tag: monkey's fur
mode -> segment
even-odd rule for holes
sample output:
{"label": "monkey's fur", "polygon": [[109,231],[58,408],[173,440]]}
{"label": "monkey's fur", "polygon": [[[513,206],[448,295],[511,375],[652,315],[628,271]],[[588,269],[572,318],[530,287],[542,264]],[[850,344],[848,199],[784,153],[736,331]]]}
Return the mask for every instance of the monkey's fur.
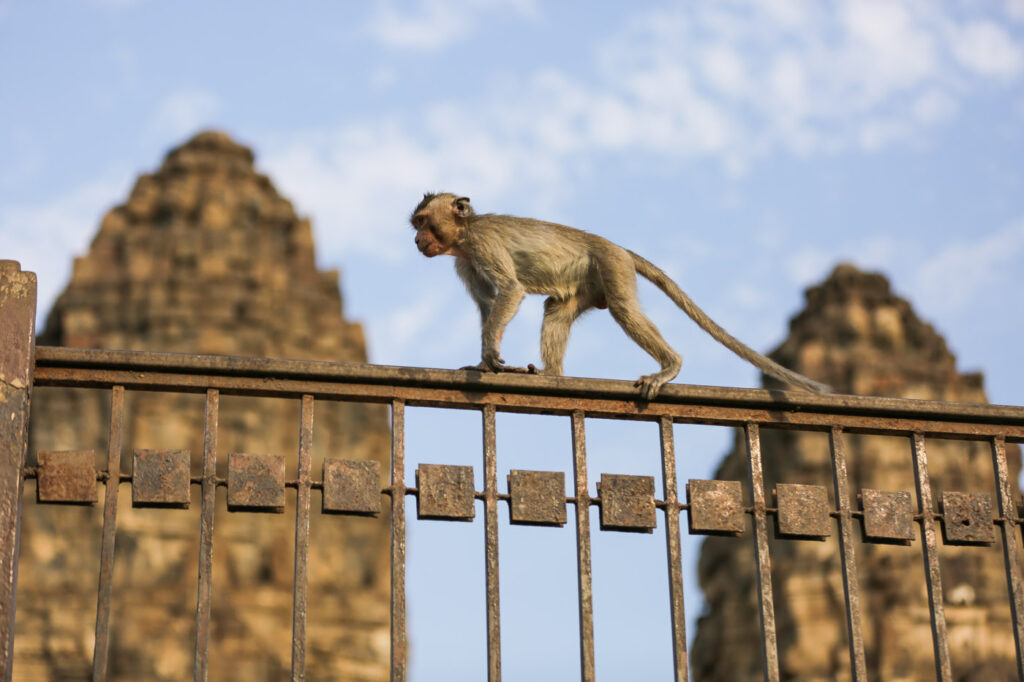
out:
{"label": "monkey's fur", "polygon": [[506,369],[500,354],[501,336],[527,293],[546,294],[540,346],[546,374],[560,375],[571,324],[590,308],[606,308],[628,336],[660,363],[661,371],[640,377],[635,383],[644,399],[653,399],[664,384],[678,375],[683,358],[666,343],[656,326],[642,312],[636,294],[636,274],[644,276],[671,298],[693,320],[719,342],[766,373],[782,381],[813,392],[829,392],[830,388],[785,368],[738,341],[707,316],[662,270],[638,255],[599,236],[559,224],[505,215],[475,214],[468,198],[448,193],[426,193],[411,215],[416,245],[424,256],[452,255],[456,258],[455,269],[479,308],[482,321],[482,361],[477,367],[494,371]]}

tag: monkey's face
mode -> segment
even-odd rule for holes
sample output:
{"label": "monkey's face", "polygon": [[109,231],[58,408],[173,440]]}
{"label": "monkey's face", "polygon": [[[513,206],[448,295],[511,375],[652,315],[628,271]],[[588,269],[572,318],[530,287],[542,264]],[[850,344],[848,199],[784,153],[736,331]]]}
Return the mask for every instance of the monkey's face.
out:
{"label": "monkey's face", "polygon": [[458,241],[463,229],[463,221],[472,214],[472,209],[467,198],[446,194],[440,195],[427,195],[409,220],[416,232],[414,239],[418,250],[428,258],[446,254],[459,255]]}
{"label": "monkey's face", "polygon": [[414,239],[418,249],[424,256],[434,257],[445,253],[450,249],[442,243],[437,233],[427,219],[421,219],[417,225],[417,218],[421,218],[419,215],[414,217],[413,222],[416,232]]}

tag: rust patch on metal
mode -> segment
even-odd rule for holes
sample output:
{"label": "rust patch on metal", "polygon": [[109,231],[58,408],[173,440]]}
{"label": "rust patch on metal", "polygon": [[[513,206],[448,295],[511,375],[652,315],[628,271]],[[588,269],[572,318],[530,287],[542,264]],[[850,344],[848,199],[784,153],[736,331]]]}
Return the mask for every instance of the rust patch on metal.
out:
{"label": "rust patch on metal", "polygon": [[133,452],[132,507],[158,507],[188,509],[190,502],[190,452],[186,450],[154,450],[138,449]]}
{"label": "rust patch on metal", "polygon": [[652,532],[656,524],[654,497],[654,476],[602,474],[598,487],[600,502],[600,525],[602,530],[613,530],[639,532]]}
{"label": "rust patch on metal", "polygon": [[285,502],[285,460],[283,456],[275,455],[260,455],[240,453],[231,453],[228,457],[228,484],[227,503],[229,511],[257,511],[283,514]]}
{"label": "rust patch on metal", "polygon": [[475,516],[473,477],[473,470],[471,466],[421,464],[416,472],[418,490],[417,503],[418,519],[436,519],[469,521]]}
{"label": "rust patch on metal", "polygon": [[194,682],[206,682],[208,678],[211,623],[213,558],[213,542],[215,515],[217,441],[219,425],[219,392],[212,389],[207,391],[204,415],[204,436],[202,474],[202,497],[200,519],[196,621],[196,636],[193,669]]}
{"label": "rust patch on metal", "polygon": [[563,472],[551,472],[516,470],[511,470],[508,479],[510,498],[510,520],[512,524],[564,526],[567,519],[565,500],[565,476]]}
{"label": "rust patch on metal", "polygon": [[871,489],[862,489],[861,498],[863,513],[863,538],[867,542],[910,545],[914,537],[914,524],[911,494],[906,491],[882,491]]}
{"label": "rust patch on metal", "polygon": [[97,472],[95,466],[95,451],[60,451],[38,452],[39,467],[37,483],[37,501],[41,503],[54,503],[91,505],[97,501]]}
{"label": "rust patch on metal", "polygon": [[591,499],[589,494],[586,449],[585,413],[578,409],[572,412],[571,425],[575,487],[575,514],[577,549],[577,571],[581,676],[582,682],[595,682],[595,657],[594,634],[592,566],[590,505]]}
{"label": "rust patch on metal", "polygon": [[1019,531],[1019,520],[1015,500],[1016,485],[1012,483],[1008,465],[1005,438],[995,438],[991,443],[993,463],[996,475],[997,489],[997,498],[1000,515],[1005,519],[1001,527],[1001,535],[1009,594],[1009,600],[1014,630],[1015,647],[1018,653],[1017,660],[1018,679],[1024,679],[1024,657],[1021,653],[1024,642],[1024,586],[1021,574],[1020,551],[1016,541]]}
{"label": "rust patch on metal", "polygon": [[390,617],[390,682],[405,682],[407,661],[406,603],[406,511],[405,502],[406,488],[404,479],[405,463],[405,403],[395,400],[391,407],[391,506]]}
{"label": "rust patch on metal", "polygon": [[35,344],[36,285],[36,273],[21,270],[18,261],[0,260],[0,381],[15,389],[25,389],[30,385]]}
{"label": "rust patch on metal", "polygon": [[776,489],[778,512],[776,516],[776,537],[811,539],[823,539],[829,536],[832,528],[827,488],[823,486],[798,484],[777,484]]}
{"label": "rust patch on metal", "polygon": [[944,516],[942,525],[944,543],[951,545],[991,545],[994,541],[994,532],[991,496],[985,493],[972,493],[943,491],[941,503]]}
{"label": "rust patch on metal", "polygon": [[[22,271],[19,262],[0,259],[0,577],[0,679],[11,680],[14,658],[15,610],[20,544],[20,532],[24,501],[24,468],[27,453],[29,417],[35,343],[36,277],[34,273]],[[95,497],[95,479],[92,492]]]}
{"label": "rust patch on metal", "polygon": [[742,500],[742,485],[740,481],[698,480],[690,479],[686,486],[688,505],[689,534],[698,534],[740,536],[746,528],[746,522]]}
{"label": "rust patch on metal", "polygon": [[829,447],[832,461],[833,491],[838,511],[839,532],[838,541],[841,565],[846,617],[848,648],[850,656],[851,676],[852,682],[867,682],[868,676],[861,613],[860,586],[856,557],[857,551],[853,535],[853,520],[850,499],[849,481],[846,452],[843,432],[838,426],[830,430]]}
{"label": "rust patch on metal", "polygon": [[377,461],[357,461],[328,458],[323,462],[323,481],[322,512],[363,515],[376,515],[382,510],[380,478],[381,466]]}

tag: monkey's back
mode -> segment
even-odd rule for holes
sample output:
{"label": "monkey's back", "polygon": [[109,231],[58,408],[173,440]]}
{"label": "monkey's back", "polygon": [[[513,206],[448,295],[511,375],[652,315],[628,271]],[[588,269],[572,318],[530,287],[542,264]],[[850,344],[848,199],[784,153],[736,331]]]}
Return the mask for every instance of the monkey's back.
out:
{"label": "monkey's back", "polygon": [[531,293],[546,294],[562,300],[578,293],[581,285],[600,285],[593,253],[594,248],[616,247],[605,239],[582,230],[552,222],[494,214],[482,214],[474,217],[467,236],[476,249],[488,250],[496,247],[507,253],[519,282]]}

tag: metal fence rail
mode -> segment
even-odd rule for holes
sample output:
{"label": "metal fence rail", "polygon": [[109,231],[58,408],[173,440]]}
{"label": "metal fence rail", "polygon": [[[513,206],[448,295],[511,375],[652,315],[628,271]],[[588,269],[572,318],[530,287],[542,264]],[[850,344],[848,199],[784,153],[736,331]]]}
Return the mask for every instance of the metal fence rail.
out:
{"label": "metal fence rail", "polygon": [[[957,526],[962,544],[985,544],[986,533],[1001,532],[1020,677],[1024,680],[1024,592],[1020,568],[1021,536],[1016,484],[1009,477],[1005,443],[1024,443],[1024,408],[675,385],[667,385],[656,401],[640,405],[629,382],[232,357],[31,347],[31,328],[12,352],[0,354],[0,384],[11,418],[0,412],[0,533],[5,539],[0,590],[1,669],[11,679],[18,533],[24,479],[37,478],[41,501],[69,501],[81,479],[106,481],[94,663],[95,680],[106,676],[118,482],[150,487],[147,467],[174,464],[165,452],[138,459],[131,475],[119,474],[125,391],[189,392],[206,395],[202,476],[192,478],[184,466],[184,490],[197,485],[202,491],[194,679],[207,679],[215,489],[228,487],[228,506],[241,511],[277,505],[286,486],[297,489],[291,679],[305,678],[308,534],[312,488],[343,512],[366,513],[379,509],[381,494],[391,498],[391,678],[406,678],[406,496],[416,497],[419,517],[456,520],[474,516],[475,499],[483,500],[484,512],[488,679],[501,677],[498,509],[505,502],[512,523],[562,525],[568,504],[575,506],[581,678],[595,680],[590,507],[599,506],[602,530],[652,530],[658,509],[664,517],[675,679],[688,679],[680,539],[681,513],[686,512],[689,533],[741,534],[752,522],[765,679],[780,679],[767,521],[774,516],[781,532],[800,538],[826,537],[838,529],[852,680],[867,680],[854,533],[859,525],[869,543],[904,539],[919,524],[931,618],[937,678],[952,680],[938,560],[937,523]],[[41,459],[38,469],[25,468],[29,392],[31,385],[109,389],[112,403],[107,469],[60,458]],[[383,488],[354,463],[336,461],[320,481],[309,471],[315,404],[327,400],[385,403],[391,407],[391,483]],[[216,477],[219,399],[224,394],[294,399],[301,404],[297,480],[283,481],[283,463],[248,455],[229,459],[227,480]],[[414,485],[405,480],[405,407],[426,406],[480,411],[483,424],[484,491],[475,491],[470,467],[420,465]],[[511,471],[508,490],[499,490],[496,463],[496,412],[564,415],[572,434],[574,495],[566,497],[560,472]],[[590,497],[584,420],[594,418],[657,422],[661,435],[662,493],[656,500],[654,477],[602,474],[597,497]],[[689,481],[685,502],[677,494],[673,424],[714,424],[744,429],[749,477],[746,481]],[[931,436],[987,442],[991,449],[998,504],[986,519],[970,514],[981,493],[949,493],[941,514],[933,501],[924,439]],[[911,510],[909,493],[865,491],[859,510],[851,502],[842,437],[847,433],[903,436],[913,467],[918,506]],[[761,431],[766,428],[824,432],[829,435],[835,508],[829,504],[826,486],[779,484],[774,503],[765,485],[761,454]],[[0,295],[0,330],[10,339],[11,324],[31,325],[31,317],[13,315]],[[248,493],[235,495],[234,476],[246,477]],[[743,501],[743,485],[749,486],[752,505]],[[150,495],[173,495],[158,486]],[[347,483],[335,487],[335,472]],[[28,366],[18,375],[18,358]]]}

